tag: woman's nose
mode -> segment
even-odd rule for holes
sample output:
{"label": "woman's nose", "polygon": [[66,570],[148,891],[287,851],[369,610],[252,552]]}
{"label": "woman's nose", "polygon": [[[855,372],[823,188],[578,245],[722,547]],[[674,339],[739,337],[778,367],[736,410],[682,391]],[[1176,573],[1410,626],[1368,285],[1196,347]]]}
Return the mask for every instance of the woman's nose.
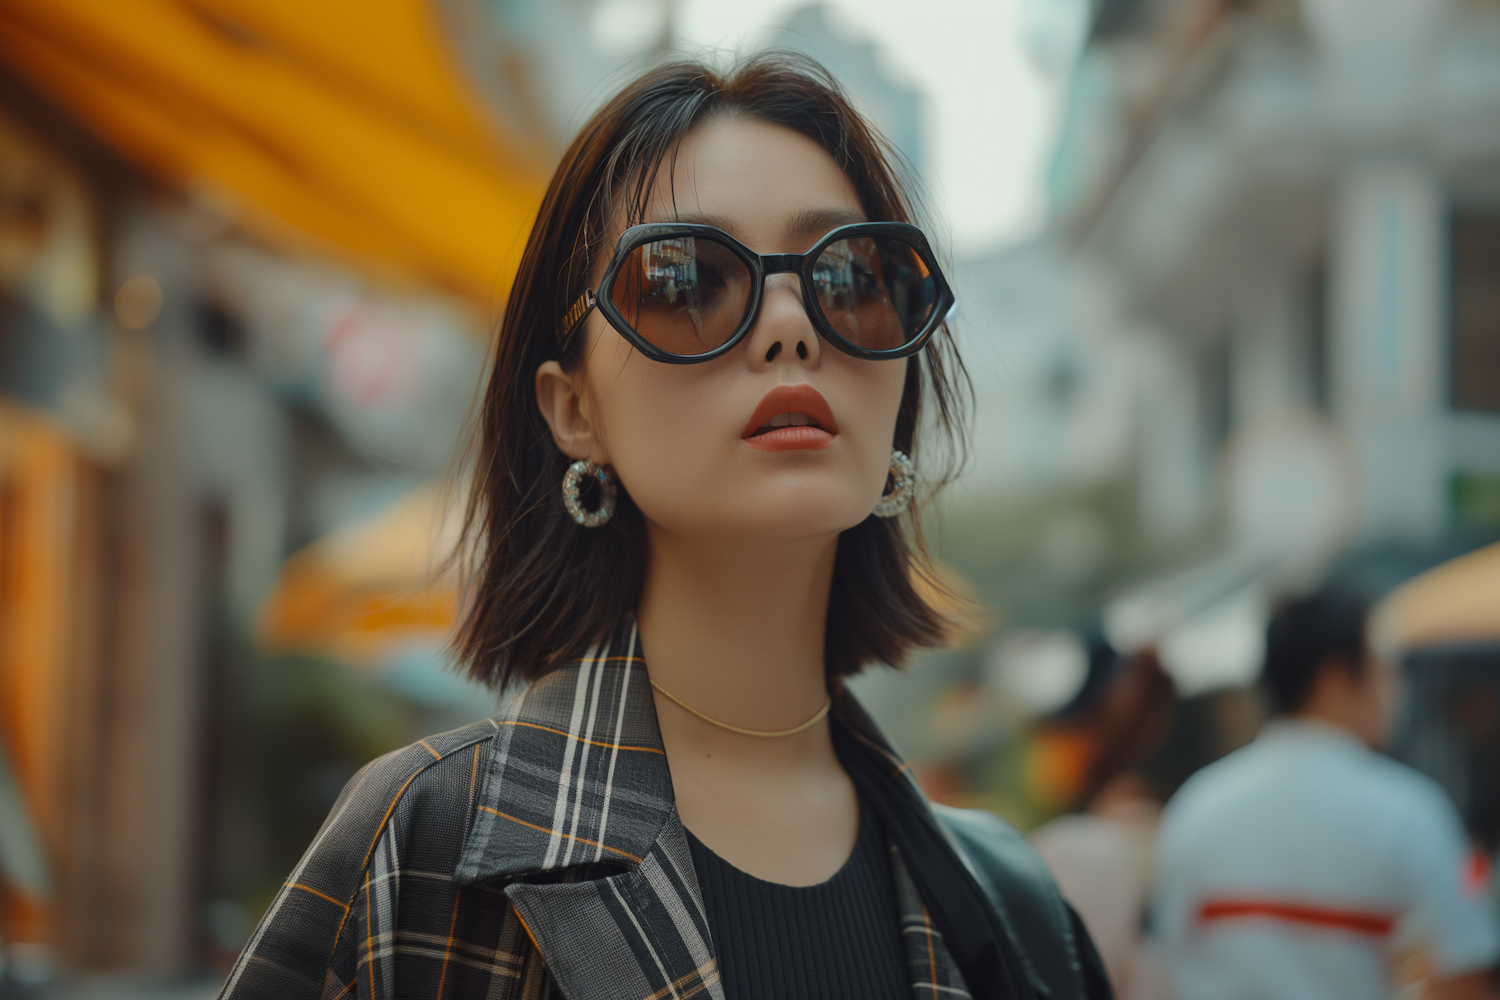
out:
{"label": "woman's nose", "polygon": [[794,273],[767,275],[760,310],[750,336],[750,356],[769,364],[785,354],[813,364],[818,362],[821,344],[803,302],[800,276]]}

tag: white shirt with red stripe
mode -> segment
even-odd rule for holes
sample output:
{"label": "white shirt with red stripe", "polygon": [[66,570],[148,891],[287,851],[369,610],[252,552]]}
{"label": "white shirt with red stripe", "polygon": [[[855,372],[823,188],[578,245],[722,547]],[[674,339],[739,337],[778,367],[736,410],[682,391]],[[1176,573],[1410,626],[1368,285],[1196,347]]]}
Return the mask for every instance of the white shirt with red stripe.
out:
{"label": "white shirt with red stripe", "polygon": [[1163,814],[1151,911],[1151,937],[1174,985],[1177,1000],[1380,998],[1393,996],[1392,962],[1396,951],[1423,950],[1437,976],[1450,976],[1489,966],[1500,952],[1500,926],[1453,805],[1435,781],[1372,750],[1342,729],[1313,722],[1280,719],[1268,725],[1253,743],[1195,774],[1172,799]]}

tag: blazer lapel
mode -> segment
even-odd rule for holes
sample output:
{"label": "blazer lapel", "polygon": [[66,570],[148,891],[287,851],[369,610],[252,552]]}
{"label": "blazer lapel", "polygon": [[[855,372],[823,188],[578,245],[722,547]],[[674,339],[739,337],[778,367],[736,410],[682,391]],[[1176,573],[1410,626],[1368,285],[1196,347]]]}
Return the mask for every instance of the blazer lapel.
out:
{"label": "blazer lapel", "polygon": [[724,1000],[703,903],[676,804],[633,618],[605,646],[531,684],[495,721],[499,729],[488,762],[476,765],[477,805],[454,878],[460,883],[506,880],[505,891],[558,985],[573,1000],[660,1000],[704,996]]}
{"label": "blazer lapel", "polygon": [[505,890],[563,992],[573,1000],[610,1000],[706,997],[725,999],[686,839],[674,813],[668,830],[637,867],[604,878],[553,884],[514,883]]}
{"label": "blazer lapel", "polygon": [[639,658],[633,619],[605,647],[562,667],[524,689],[495,720],[498,730],[490,755],[475,776],[481,787],[455,878],[464,883],[588,865],[640,865],[675,808],[670,777],[643,660]]}
{"label": "blazer lapel", "polygon": [[[933,923],[928,907],[897,845],[894,830],[887,830],[902,933],[913,997],[919,1000],[935,1000],[939,997],[961,1000],[973,1000],[966,981],[941,932]],[[847,690],[841,685],[836,689],[833,719],[853,739],[844,743],[845,751],[877,765],[873,770],[881,774],[880,788],[899,798],[906,798],[915,809],[930,810],[931,806],[916,781],[910,767],[892,747],[879,728]]]}
{"label": "blazer lapel", "polygon": [[947,1000],[973,1000],[962,975],[941,934],[933,924],[926,907],[897,847],[892,843],[890,854],[911,991],[914,1000],[931,1000],[937,996]]}

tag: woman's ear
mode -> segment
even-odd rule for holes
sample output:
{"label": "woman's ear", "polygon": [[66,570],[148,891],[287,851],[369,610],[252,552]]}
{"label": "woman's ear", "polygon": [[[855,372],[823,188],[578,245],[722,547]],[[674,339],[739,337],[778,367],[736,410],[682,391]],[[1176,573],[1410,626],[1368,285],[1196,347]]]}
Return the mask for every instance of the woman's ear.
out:
{"label": "woman's ear", "polygon": [[555,443],[563,453],[574,459],[585,459],[600,465],[609,464],[608,452],[599,436],[591,401],[585,394],[581,376],[572,376],[565,372],[557,361],[549,361],[539,366],[535,378],[535,392],[539,411],[551,430]]}

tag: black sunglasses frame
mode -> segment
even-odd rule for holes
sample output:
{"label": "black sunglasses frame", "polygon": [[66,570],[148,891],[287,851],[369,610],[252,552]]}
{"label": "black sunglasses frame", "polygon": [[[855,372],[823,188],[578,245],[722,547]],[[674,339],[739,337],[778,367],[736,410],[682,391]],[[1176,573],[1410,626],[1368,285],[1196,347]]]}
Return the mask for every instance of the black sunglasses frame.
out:
{"label": "black sunglasses frame", "polygon": [[[870,360],[891,360],[909,357],[922,349],[946,319],[956,299],[938,265],[926,237],[917,226],[895,222],[863,222],[838,227],[825,234],[805,253],[759,255],[721,229],[708,225],[684,223],[651,223],[629,227],[618,241],[615,253],[600,281],[597,292],[586,289],[569,310],[560,328],[560,338],[565,344],[596,306],[612,327],[646,357],[663,363],[690,364],[705,362],[724,355],[742,341],[758,317],[766,275],[788,272],[800,274],[804,308],[814,328],[831,344],[850,356]],[[745,264],[753,279],[744,319],[724,344],[700,355],[678,355],[661,350],[635,331],[614,304],[611,292],[615,279],[631,253],[644,244],[680,237],[705,237],[723,245]],[[816,297],[812,276],[818,257],[830,244],[845,239],[880,236],[893,237],[915,249],[934,280],[937,294],[932,313],[923,329],[907,343],[893,350],[874,351],[859,347],[841,336],[824,315]]]}

